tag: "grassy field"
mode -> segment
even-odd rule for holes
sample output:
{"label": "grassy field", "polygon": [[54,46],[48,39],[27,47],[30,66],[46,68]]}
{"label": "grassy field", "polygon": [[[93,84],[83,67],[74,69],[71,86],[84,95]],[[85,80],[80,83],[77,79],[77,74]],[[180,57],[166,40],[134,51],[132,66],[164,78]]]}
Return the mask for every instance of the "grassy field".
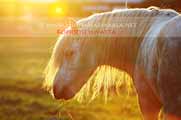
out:
{"label": "grassy field", "polygon": [[98,99],[89,104],[81,104],[73,100],[66,102],[53,100],[51,96],[46,92],[41,87],[43,79],[43,71],[50,56],[51,51],[53,46],[56,41],[56,38],[0,38],[0,106],[0,120],[140,120],[141,118],[138,105],[137,104],[136,95],[134,94],[129,97],[124,93],[121,96],[112,98],[105,105],[102,100]]}

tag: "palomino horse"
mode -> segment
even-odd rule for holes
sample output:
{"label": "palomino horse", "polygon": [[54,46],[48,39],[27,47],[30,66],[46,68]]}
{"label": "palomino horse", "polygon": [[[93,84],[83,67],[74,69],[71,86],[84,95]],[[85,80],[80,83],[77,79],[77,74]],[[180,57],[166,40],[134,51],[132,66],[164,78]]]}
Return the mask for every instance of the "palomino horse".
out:
{"label": "palomino horse", "polygon": [[56,44],[51,58],[46,70],[46,76],[45,85],[56,99],[71,99],[82,87],[85,84],[97,67],[104,65],[108,65],[120,70],[123,70],[131,76],[137,92],[141,111],[145,120],[154,120],[158,119],[158,115],[162,106],[165,117],[169,120],[181,120],[181,52],[181,16],[176,12],[172,10],[165,10],[153,8],[151,9],[131,9],[119,10],[105,13],[97,14],[81,20],[76,23],[76,27],[67,29],[60,38]]}

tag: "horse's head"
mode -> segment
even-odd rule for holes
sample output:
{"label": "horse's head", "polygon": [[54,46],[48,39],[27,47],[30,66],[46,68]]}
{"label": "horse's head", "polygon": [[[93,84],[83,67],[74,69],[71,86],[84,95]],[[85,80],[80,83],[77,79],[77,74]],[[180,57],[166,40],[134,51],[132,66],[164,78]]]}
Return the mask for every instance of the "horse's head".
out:
{"label": "horse's head", "polygon": [[[65,33],[59,40],[56,44],[54,51],[46,72],[46,82],[49,82],[49,87],[51,87],[51,91],[56,99],[69,99],[73,97],[80,89],[83,85],[89,78],[98,65],[98,57],[101,51],[94,41],[94,45],[92,40],[88,40],[88,38],[84,36],[80,37],[77,33],[73,32],[76,34],[72,35],[68,34]],[[73,30],[69,30],[69,34],[71,31]]]}

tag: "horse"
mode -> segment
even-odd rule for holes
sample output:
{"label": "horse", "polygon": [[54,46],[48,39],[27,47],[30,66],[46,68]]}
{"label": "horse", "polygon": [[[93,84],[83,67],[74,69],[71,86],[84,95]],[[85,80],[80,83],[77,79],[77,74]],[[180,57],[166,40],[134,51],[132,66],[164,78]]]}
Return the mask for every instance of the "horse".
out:
{"label": "horse", "polygon": [[[171,120],[180,120],[181,118],[181,67],[181,36],[181,18],[180,14],[173,10],[169,9],[161,9],[153,7],[149,8],[144,8],[124,9],[108,12],[95,14],[80,20],[75,23],[74,27],[67,28],[58,40],[55,46],[51,57],[46,69],[44,85],[47,89],[53,95],[55,99],[63,99],[68,100],[75,96],[86,83],[91,76],[100,66],[108,66],[109,69],[115,68],[114,72],[121,70],[128,74],[132,78],[134,86],[135,86],[142,115],[145,120],[157,120],[159,113],[162,107],[166,119]],[[98,78],[95,82],[96,83],[102,84]],[[114,81],[114,78],[110,80]]]}

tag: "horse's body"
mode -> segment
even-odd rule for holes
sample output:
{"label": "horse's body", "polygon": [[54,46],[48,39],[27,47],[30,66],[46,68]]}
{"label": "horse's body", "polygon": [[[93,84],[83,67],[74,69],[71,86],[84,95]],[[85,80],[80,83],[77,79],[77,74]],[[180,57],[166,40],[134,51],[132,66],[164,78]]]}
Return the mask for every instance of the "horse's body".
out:
{"label": "horse's body", "polygon": [[[122,10],[99,14],[90,17],[86,19],[80,20],[77,24],[77,28],[74,35],[65,33],[57,43],[47,69],[46,85],[49,84],[50,89],[55,97],[58,99],[68,99],[74,96],[88,79],[97,67],[103,65],[108,65],[127,72],[133,79],[138,95],[140,107],[144,118],[147,120],[156,120],[159,112],[162,106],[167,118],[173,120],[181,119],[181,74],[180,76],[181,54],[181,37],[179,37],[181,33],[180,26],[181,28],[181,16],[173,10],[145,9],[129,9],[127,10]],[[109,29],[112,35],[105,35],[104,32],[98,32],[105,29]],[[96,31],[92,34],[82,34],[83,30]],[[126,23],[132,24],[131,27]],[[73,32],[73,29],[69,30]],[[119,31],[116,34],[115,31]]]}

